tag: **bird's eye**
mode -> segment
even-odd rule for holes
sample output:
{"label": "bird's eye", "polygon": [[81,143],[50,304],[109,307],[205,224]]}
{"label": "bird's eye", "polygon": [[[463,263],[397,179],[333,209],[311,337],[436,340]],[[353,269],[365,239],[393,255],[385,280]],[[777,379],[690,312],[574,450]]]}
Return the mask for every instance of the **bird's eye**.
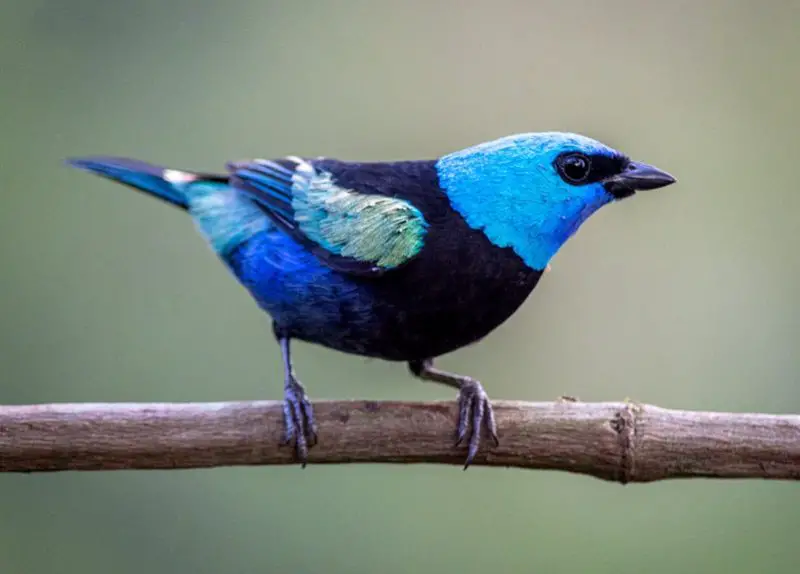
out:
{"label": "bird's eye", "polygon": [[560,157],[557,161],[558,170],[562,178],[567,182],[571,184],[578,184],[587,179],[591,169],[591,162],[590,158],[580,153],[571,153]]}

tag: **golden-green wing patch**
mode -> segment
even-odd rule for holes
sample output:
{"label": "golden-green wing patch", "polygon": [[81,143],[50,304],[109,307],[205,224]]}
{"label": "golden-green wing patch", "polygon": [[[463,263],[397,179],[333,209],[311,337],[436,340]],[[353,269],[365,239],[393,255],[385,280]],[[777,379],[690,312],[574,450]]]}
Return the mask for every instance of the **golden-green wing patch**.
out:
{"label": "golden-green wing patch", "polygon": [[273,220],[276,224],[313,251],[326,265],[344,272],[362,275],[376,275],[399,267],[417,255],[423,247],[427,224],[421,212],[409,202],[401,199],[362,192],[337,186],[330,173],[317,172],[309,162],[295,157],[280,161],[258,160],[232,165],[232,183],[257,203]]}

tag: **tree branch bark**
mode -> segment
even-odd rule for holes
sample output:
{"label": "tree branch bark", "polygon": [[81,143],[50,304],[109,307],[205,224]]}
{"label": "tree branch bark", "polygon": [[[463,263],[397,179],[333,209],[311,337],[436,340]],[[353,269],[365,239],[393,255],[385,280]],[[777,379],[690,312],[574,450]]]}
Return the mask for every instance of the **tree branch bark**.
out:
{"label": "tree branch bark", "polygon": [[[485,439],[474,464],[568,471],[622,483],[647,482],[680,477],[800,479],[800,415],[741,414],[672,410],[644,404],[624,403],[585,403],[567,399],[549,403],[494,401],[501,445],[487,450],[491,442]],[[283,430],[281,402],[251,402],[155,404],[69,404],[0,406],[0,472],[30,472],[76,470],[169,469],[246,465],[294,464],[292,447],[280,445]],[[418,463],[463,464],[466,448],[452,446],[457,404],[453,402],[316,401],[315,408],[319,429],[319,444],[310,450],[309,463]]]}

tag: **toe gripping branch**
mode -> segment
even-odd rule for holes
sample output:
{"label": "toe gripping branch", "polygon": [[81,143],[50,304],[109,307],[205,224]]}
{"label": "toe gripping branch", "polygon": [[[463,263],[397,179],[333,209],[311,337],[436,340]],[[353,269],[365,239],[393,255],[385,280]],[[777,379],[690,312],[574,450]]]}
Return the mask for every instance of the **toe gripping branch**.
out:
{"label": "toe gripping branch", "polygon": [[457,388],[459,392],[458,397],[459,415],[457,425],[455,446],[459,446],[464,440],[468,440],[468,453],[465,462],[464,469],[468,468],[479,450],[482,430],[486,430],[495,446],[499,445],[496,422],[491,401],[480,382],[470,377],[441,370],[434,367],[432,358],[426,360],[409,362],[409,368],[414,375],[423,380],[434,382]]}

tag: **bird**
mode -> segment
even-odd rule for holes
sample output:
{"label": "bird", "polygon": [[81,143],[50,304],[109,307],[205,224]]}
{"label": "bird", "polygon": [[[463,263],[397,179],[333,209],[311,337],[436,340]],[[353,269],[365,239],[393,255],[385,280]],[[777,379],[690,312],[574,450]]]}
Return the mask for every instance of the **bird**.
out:
{"label": "bird", "polygon": [[660,189],[677,181],[670,173],[638,161],[600,141],[578,133],[549,131],[517,133],[472,145],[429,159],[362,161],[289,155],[272,159],[226,160],[225,169],[214,172],[188,171],[117,156],[86,156],[65,159],[68,165],[131,187],[187,212],[208,245],[268,317],[282,357],[284,435],[280,444],[293,447],[293,459],[305,468],[310,450],[319,442],[313,405],[296,371],[290,350],[295,340],[366,358],[404,363],[413,377],[457,389],[458,409],[453,448],[467,448],[464,469],[474,462],[485,433],[496,448],[500,443],[492,403],[480,380],[438,368],[435,362],[441,356],[479,342],[508,320],[528,298],[559,249],[600,207],[629,198],[638,191]]}

